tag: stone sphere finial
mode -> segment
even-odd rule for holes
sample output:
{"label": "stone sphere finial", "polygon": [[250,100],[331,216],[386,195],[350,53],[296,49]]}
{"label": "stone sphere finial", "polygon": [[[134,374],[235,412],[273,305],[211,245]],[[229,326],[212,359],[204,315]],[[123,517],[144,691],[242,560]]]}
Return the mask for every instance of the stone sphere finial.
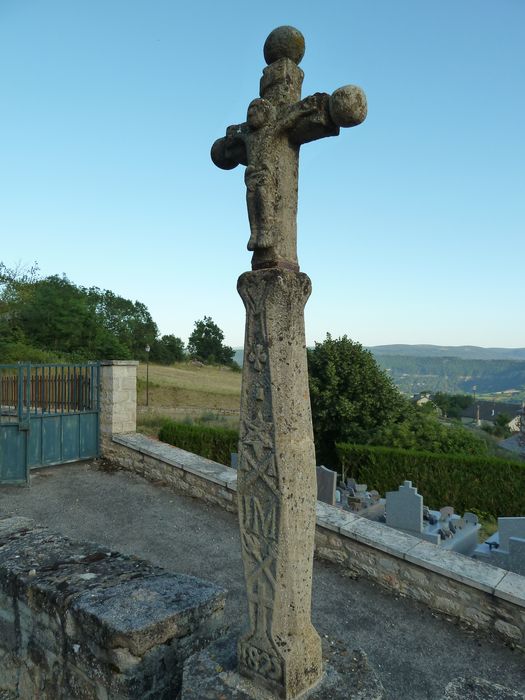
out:
{"label": "stone sphere finial", "polygon": [[330,96],[329,103],[329,107],[330,115],[335,124],[341,127],[350,127],[358,125],[365,120],[367,113],[367,102],[365,94],[360,87],[352,85],[348,85],[338,89]]}
{"label": "stone sphere finial", "polygon": [[305,48],[305,41],[301,32],[292,26],[279,26],[270,33],[265,42],[263,51],[265,60],[268,65],[282,58],[288,58],[298,65],[304,56]]}

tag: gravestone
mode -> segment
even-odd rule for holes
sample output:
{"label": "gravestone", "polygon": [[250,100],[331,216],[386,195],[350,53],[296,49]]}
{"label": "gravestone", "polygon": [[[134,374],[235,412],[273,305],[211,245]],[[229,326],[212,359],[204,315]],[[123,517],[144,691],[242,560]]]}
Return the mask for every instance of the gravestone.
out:
{"label": "gravestone", "polygon": [[336,501],[337,472],[329,469],[322,465],[316,467],[317,489],[317,499],[330,505],[334,505]]}
{"label": "gravestone", "polygon": [[366,117],[366,99],[361,89],[350,85],[337,90],[331,95],[322,92],[300,99],[304,74],[298,65],[304,54],[304,37],[294,27],[280,27],[271,32],[264,45],[265,68],[260,83],[260,97],[250,102],[245,122],[227,127],[226,136],[215,141],[210,152],[214,164],[225,170],[246,165],[244,176],[250,233],[247,249],[253,251],[252,270],[240,276],[237,287],[247,310],[242,381],[238,483],[239,518],[248,603],[249,631],[238,643],[238,670],[282,698],[294,698],[318,683],[322,673],[320,638],[311,623],[311,595],[316,496],[315,457],[309,395],[304,325],[304,306],[311,292],[311,280],[299,270],[296,246],[299,148],[304,144],[325,137],[338,135],[341,127],[357,126]]}
{"label": "gravestone", "polygon": [[499,517],[498,520],[499,544],[501,549],[509,550],[509,542],[511,538],[518,538],[525,539],[525,517]]}
{"label": "gravestone", "polygon": [[482,559],[492,564],[521,575],[525,575],[525,517],[499,517],[498,522],[498,531],[477,547],[475,553],[475,558]]}
{"label": "gravestone", "polygon": [[454,516],[454,508],[450,506],[445,506],[441,508],[440,509],[440,520],[443,521],[448,521],[453,514]]}
{"label": "gravestone", "polygon": [[398,491],[387,492],[386,497],[387,501],[386,516],[386,525],[413,533],[421,533],[423,529],[423,497],[417,492],[417,488],[413,487],[411,481],[406,481],[399,487]]}
{"label": "gravestone", "polygon": [[509,570],[514,572],[525,577],[525,539],[514,537],[509,538]]}
{"label": "gravestone", "polygon": [[414,535],[445,549],[468,555],[472,554],[477,547],[479,525],[477,517],[471,513],[467,513],[462,517],[454,513],[454,509],[450,506],[446,506],[437,511],[432,511],[423,504],[423,498],[412,485],[412,481],[405,481],[398,491],[386,493],[386,524]]}

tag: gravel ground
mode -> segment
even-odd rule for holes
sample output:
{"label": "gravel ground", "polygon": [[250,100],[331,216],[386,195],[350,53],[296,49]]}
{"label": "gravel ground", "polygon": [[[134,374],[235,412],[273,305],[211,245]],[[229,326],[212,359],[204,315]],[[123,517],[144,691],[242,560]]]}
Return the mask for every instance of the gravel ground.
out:
{"label": "gravel ground", "polygon": [[[233,631],[240,630],[247,614],[236,516],[192,498],[178,495],[168,488],[121,471],[105,471],[96,463],[83,463],[34,471],[31,489],[0,487],[0,517],[19,515],[29,517],[71,538],[92,540],[111,548],[147,559],[171,571],[186,573],[216,582],[228,590],[227,619]],[[456,677],[476,675],[525,693],[525,659],[521,653],[505,647],[484,635],[469,632],[436,615],[421,605],[389,594],[366,579],[353,579],[339,572],[336,566],[316,560],[314,570],[312,618],[318,631],[332,647],[334,654],[347,655],[354,648],[364,649],[390,697],[395,700],[440,699],[447,683]]]}

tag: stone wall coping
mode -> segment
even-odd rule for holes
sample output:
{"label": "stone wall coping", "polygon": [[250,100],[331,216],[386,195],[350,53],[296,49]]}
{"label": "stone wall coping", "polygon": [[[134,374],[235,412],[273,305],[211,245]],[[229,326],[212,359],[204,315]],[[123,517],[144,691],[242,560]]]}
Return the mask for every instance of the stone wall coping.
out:
{"label": "stone wall coping", "polygon": [[495,594],[498,597],[520,607],[525,607],[525,577],[512,572],[505,572],[505,575],[496,587]]}
{"label": "stone wall coping", "polygon": [[237,474],[236,470],[221,464],[186,451],[180,448],[147,437],[138,433],[113,435],[113,441],[139,452],[144,455],[158,459],[168,464],[213,482],[233,491],[237,491]]}
{"label": "stone wall coping", "polygon": [[0,520],[0,584],[4,587],[7,581],[11,587],[14,581],[18,598],[29,600],[52,615],[57,611],[74,615],[75,624],[67,634],[78,635],[77,627],[82,628],[103,647],[128,649],[133,655],[142,656],[151,648],[168,640],[185,636],[197,612],[204,616],[224,606],[226,591],[215,584],[188,575],[168,572],[143,560],[118,553],[91,542],[75,542],[26,518],[15,517]]}
{"label": "stone wall coping", "polygon": [[[525,577],[516,574],[452,551],[442,549],[415,536],[388,527],[382,523],[375,522],[317,500],[316,513],[318,526],[381,551],[387,554],[512,603],[525,609]],[[237,471],[231,468],[137,433],[113,436],[113,441],[122,445],[220,485],[235,492],[237,488]]]}
{"label": "stone wall coping", "polygon": [[101,360],[100,363],[101,366],[138,366],[140,361],[136,360]]}

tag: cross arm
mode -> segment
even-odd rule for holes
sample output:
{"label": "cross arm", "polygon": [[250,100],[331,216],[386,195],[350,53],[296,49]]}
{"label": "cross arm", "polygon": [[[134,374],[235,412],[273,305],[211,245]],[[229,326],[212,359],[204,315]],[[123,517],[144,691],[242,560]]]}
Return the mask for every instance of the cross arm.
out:
{"label": "cross arm", "polygon": [[289,131],[289,137],[292,142],[299,145],[328,136],[338,135],[341,127],[351,127],[362,123],[366,117],[367,111],[366,96],[360,87],[348,85],[338,89],[331,95],[324,93],[316,93],[290,106],[283,120],[284,128]]}
{"label": "cross arm", "polygon": [[289,134],[289,138],[292,143],[299,145],[325,137],[338,135],[340,130],[330,117],[329,106],[330,95],[326,93],[316,93],[290,106],[284,116],[282,126]]}
{"label": "cross arm", "polygon": [[217,167],[227,170],[235,168],[238,164],[247,165],[247,157],[245,137],[248,131],[248,126],[246,122],[241,124],[229,126],[226,131],[226,136],[216,140],[212,146],[211,151],[211,157],[213,162]]}

